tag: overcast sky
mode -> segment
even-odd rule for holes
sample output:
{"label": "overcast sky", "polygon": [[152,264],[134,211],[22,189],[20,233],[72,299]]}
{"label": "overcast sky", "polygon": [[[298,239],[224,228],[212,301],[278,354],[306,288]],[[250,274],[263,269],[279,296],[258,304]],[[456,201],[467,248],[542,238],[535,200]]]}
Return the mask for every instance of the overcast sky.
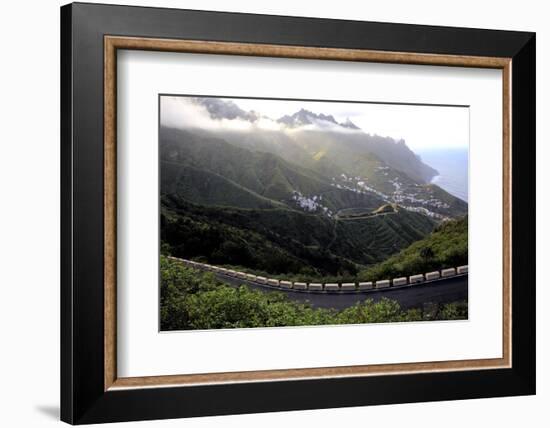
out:
{"label": "overcast sky", "polygon": [[[395,139],[404,139],[407,145],[414,151],[418,151],[435,148],[467,148],[469,143],[469,109],[465,107],[454,107],[378,104],[356,103],[289,101],[278,100],[230,99],[245,111],[253,110],[275,120],[286,114],[290,115],[303,108],[317,114],[321,113],[333,115],[338,122],[343,122],[348,118],[367,133],[383,136],[389,136]],[[166,119],[183,120],[189,124],[184,118],[189,119],[192,113],[184,99],[173,99],[163,103],[162,114]],[[197,117],[193,121],[200,121],[206,119]]]}

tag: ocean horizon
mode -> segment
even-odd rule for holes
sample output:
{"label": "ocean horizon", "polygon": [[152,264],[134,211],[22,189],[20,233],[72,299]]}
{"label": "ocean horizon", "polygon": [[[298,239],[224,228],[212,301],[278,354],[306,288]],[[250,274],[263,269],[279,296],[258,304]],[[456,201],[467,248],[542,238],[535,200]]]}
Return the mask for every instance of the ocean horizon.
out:
{"label": "ocean horizon", "polygon": [[427,149],[416,152],[421,158],[423,162],[437,170],[440,174],[432,178],[431,183],[435,184],[442,188],[454,196],[468,202],[468,148],[452,148],[438,149]]}

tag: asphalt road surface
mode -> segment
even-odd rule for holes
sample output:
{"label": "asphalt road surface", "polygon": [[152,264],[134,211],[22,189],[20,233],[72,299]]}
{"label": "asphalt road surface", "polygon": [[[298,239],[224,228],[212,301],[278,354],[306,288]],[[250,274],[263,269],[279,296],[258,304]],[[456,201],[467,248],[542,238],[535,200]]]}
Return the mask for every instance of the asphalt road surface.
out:
{"label": "asphalt road surface", "polygon": [[257,289],[268,293],[277,292],[286,294],[290,299],[301,302],[310,302],[313,307],[343,309],[352,306],[357,302],[369,299],[377,302],[384,297],[397,301],[403,309],[418,308],[427,303],[448,303],[468,299],[468,274],[410,286],[405,286],[380,290],[372,290],[367,292],[335,293],[314,293],[293,291],[266,286],[218,273],[216,275],[220,280],[233,286],[238,286],[244,283],[252,289]]}

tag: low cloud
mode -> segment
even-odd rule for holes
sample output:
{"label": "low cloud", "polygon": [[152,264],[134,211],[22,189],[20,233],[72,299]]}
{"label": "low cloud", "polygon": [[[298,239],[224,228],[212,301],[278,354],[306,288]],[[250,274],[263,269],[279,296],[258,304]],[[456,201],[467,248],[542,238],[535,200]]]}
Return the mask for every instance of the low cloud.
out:
{"label": "low cloud", "polygon": [[184,97],[163,96],[161,99],[161,112],[160,117],[161,125],[176,128],[197,128],[212,131],[226,131],[230,130],[235,131],[272,130],[282,130],[284,127],[271,119],[264,116],[256,115],[256,117],[243,118],[231,112],[230,119],[216,115],[213,117],[206,106],[197,102],[194,98]]}
{"label": "low cloud", "polygon": [[[176,96],[161,96],[161,112],[160,117],[161,125],[174,128],[193,129],[201,129],[211,131],[280,131],[292,134],[297,131],[327,131],[349,133],[358,132],[357,130],[344,127],[342,125],[318,118],[314,112],[309,118],[310,123],[293,126],[288,126],[283,123],[254,111],[244,111],[231,101],[227,101],[217,98],[199,98]],[[295,111],[289,111],[290,115]]]}

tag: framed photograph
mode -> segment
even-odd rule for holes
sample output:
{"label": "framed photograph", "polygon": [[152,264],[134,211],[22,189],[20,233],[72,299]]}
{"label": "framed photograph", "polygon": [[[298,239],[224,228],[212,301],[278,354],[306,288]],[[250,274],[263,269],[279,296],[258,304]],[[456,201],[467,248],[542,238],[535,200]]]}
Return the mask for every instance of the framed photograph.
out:
{"label": "framed photograph", "polygon": [[75,424],[535,394],[535,37],[534,33],[75,3],[61,8],[61,190],[62,194],[61,369],[61,420]]}

